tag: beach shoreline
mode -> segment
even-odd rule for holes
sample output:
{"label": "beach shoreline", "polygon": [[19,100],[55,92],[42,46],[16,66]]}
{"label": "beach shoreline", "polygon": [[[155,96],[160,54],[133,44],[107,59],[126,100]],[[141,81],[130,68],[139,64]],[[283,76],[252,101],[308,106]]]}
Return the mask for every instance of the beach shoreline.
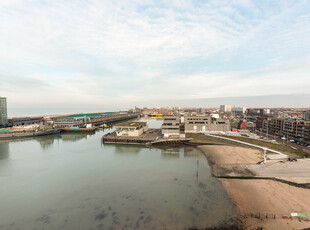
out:
{"label": "beach shoreline", "polygon": [[[268,229],[305,229],[310,227],[310,221],[294,219],[288,219],[282,218],[290,215],[291,212],[295,212],[310,213],[310,189],[297,187],[274,180],[262,179],[239,179],[219,178],[220,181],[235,205],[237,209],[239,219],[242,223],[242,229],[255,229],[259,228]],[[207,158],[211,167],[216,164],[255,164],[263,159],[262,151],[238,146],[209,145],[197,146]]]}

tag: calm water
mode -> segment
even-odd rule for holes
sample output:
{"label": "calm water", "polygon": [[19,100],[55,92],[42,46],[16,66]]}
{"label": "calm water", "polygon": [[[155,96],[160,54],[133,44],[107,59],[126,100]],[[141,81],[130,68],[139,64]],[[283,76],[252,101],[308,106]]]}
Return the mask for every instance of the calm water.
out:
{"label": "calm water", "polygon": [[[235,209],[219,181],[210,175],[210,169],[205,158],[198,150],[191,148],[152,148],[148,147],[106,144],[101,144],[101,138],[103,134],[112,130],[97,131],[94,135],[77,134],[64,134],[20,140],[0,142],[0,229],[166,229],[183,229],[193,226],[205,227],[219,224],[235,215]],[[162,121],[148,120],[150,128],[160,127]]]}

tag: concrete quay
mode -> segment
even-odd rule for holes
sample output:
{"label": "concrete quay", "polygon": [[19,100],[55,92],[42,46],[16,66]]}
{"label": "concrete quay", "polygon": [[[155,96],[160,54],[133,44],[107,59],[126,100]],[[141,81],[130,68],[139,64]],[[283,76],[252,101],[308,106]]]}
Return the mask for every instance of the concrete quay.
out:
{"label": "concrete quay", "polygon": [[148,129],[147,131],[139,136],[117,136],[115,131],[107,134],[102,137],[103,144],[104,143],[125,144],[132,144],[153,145],[176,145],[185,143],[191,140],[192,139],[186,138],[161,138],[161,129]]}
{"label": "concrete quay", "polygon": [[0,134],[0,140],[16,139],[21,138],[33,137],[46,135],[57,134],[58,134],[62,131],[58,129],[52,129],[50,130],[45,130],[37,131],[33,130],[29,131],[19,131],[11,132],[4,134]]}
{"label": "concrete quay", "polygon": [[296,184],[310,185],[310,159],[298,159],[298,162],[280,161],[269,161],[265,164],[218,164],[212,165],[212,170],[215,177],[222,178],[242,178],[265,179],[275,179],[290,182]]}

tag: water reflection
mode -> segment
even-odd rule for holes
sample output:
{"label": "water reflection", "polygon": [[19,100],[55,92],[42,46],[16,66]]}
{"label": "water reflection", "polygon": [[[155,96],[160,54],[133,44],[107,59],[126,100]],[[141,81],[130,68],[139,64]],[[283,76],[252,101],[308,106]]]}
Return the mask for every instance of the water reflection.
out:
{"label": "water reflection", "polygon": [[165,158],[169,159],[170,158],[185,158],[196,157],[194,158],[201,156],[201,153],[194,148],[186,146],[178,148],[174,147],[157,147],[161,149],[162,157]]}
{"label": "water reflection", "polygon": [[141,150],[142,149],[141,146],[127,145],[114,145],[115,148],[114,153],[119,154],[138,154]]}
{"label": "water reflection", "polygon": [[65,141],[70,141],[74,142],[75,141],[84,139],[86,140],[91,136],[95,134],[84,134],[80,133],[82,134],[61,134],[62,140]]}
{"label": "water reflection", "polygon": [[9,142],[4,141],[2,142],[1,140],[0,145],[0,160],[2,160],[8,158],[9,154]]}

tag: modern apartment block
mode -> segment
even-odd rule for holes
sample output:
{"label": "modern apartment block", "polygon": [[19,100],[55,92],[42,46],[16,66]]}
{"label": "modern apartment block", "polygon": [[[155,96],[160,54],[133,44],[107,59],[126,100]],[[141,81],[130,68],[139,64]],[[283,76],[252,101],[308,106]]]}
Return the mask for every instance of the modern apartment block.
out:
{"label": "modern apartment block", "polygon": [[230,122],[227,120],[217,119],[212,117],[208,115],[186,115],[182,116],[164,116],[164,122],[162,126],[162,133],[164,137],[175,136],[185,137],[185,133],[206,133],[216,131],[220,131],[225,132],[231,130],[230,126]]}
{"label": "modern apartment block", "polygon": [[279,136],[283,136],[290,139],[294,139],[301,140],[307,143],[310,143],[310,121],[298,120],[286,119],[270,117],[265,117],[263,120],[263,131],[268,133],[271,134]]}
{"label": "modern apartment block", "polygon": [[7,99],[4,97],[0,97],[0,127],[3,127],[8,125],[7,110]]}

